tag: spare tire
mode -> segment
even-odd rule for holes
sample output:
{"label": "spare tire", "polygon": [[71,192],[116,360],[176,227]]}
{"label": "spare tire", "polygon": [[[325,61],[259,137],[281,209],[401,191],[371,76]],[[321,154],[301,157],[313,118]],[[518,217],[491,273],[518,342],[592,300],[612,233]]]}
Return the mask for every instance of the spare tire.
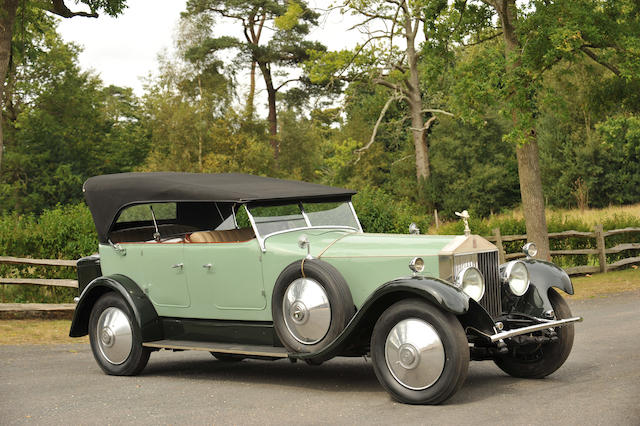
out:
{"label": "spare tire", "polygon": [[335,267],[321,260],[315,259],[304,259],[292,263],[285,268],[277,279],[272,296],[272,315],[276,332],[282,343],[289,351],[299,353],[311,353],[318,352],[332,342],[344,329],[356,311],[349,288],[345,280]]}

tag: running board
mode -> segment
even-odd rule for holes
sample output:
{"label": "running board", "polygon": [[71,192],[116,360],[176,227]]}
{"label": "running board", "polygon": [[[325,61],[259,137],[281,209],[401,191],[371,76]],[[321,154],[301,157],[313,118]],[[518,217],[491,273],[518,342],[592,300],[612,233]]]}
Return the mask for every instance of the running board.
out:
{"label": "running board", "polygon": [[290,355],[285,348],[260,345],[242,345],[230,343],[205,342],[191,341],[167,340],[151,341],[143,343],[143,347],[164,349],[183,350],[192,350],[252,356],[276,358],[286,358]]}

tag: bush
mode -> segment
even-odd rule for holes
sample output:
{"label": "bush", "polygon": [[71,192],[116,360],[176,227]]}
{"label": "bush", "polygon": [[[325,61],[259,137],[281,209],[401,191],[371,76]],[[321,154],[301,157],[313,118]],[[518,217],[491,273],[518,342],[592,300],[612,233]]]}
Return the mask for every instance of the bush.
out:
{"label": "bush", "polygon": [[[0,255],[47,259],[77,259],[95,252],[98,246],[97,237],[90,212],[84,204],[60,206],[44,211],[41,216],[25,215],[14,213],[0,216]],[[23,285],[19,286],[8,286],[3,292],[3,300],[16,302],[70,302],[76,293],[73,289]],[[18,265],[0,265],[0,277],[46,278],[76,278],[75,268]]]}
{"label": "bush", "polygon": [[407,233],[410,223],[415,222],[422,231],[426,232],[430,224],[430,216],[421,211],[416,205],[405,202],[399,201],[384,191],[379,189],[369,187],[362,190],[353,198],[353,203],[364,231],[372,233]]}

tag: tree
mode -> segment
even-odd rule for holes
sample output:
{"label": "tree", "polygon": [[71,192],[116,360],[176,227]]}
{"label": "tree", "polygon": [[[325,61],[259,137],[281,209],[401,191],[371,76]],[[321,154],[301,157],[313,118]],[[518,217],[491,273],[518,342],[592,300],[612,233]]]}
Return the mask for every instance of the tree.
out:
{"label": "tree", "polygon": [[299,0],[292,1],[276,0],[188,0],[186,16],[202,14],[211,16],[212,21],[224,19],[240,24],[245,41],[234,37],[226,36],[210,37],[192,48],[189,54],[191,58],[202,57],[226,50],[232,50],[238,52],[250,66],[250,86],[247,101],[247,116],[252,117],[254,108],[255,80],[256,67],[260,70],[266,87],[268,102],[268,116],[270,140],[276,160],[279,154],[277,108],[276,103],[277,93],[289,83],[301,80],[297,78],[290,78],[276,82],[276,67],[289,67],[296,66],[307,59],[309,50],[325,50],[320,43],[303,40],[309,32],[309,26],[317,24],[318,14],[308,8],[306,2]]}
{"label": "tree", "polygon": [[[71,11],[66,5],[64,0],[48,0],[40,1],[32,0],[28,1],[12,0],[2,0],[0,8],[0,86],[2,90],[1,96],[5,105],[4,94],[6,78],[9,67],[10,60],[13,52],[13,42],[14,28],[18,8],[35,7],[40,8],[57,16],[68,18],[79,16],[97,18],[100,9],[111,16],[118,16],[126,6],[126,0],[80,0],[80,2],[88,6],[90,10],[89,12],[82,11],[76,12]],[[2,166],[2,160],[4,148],[3,127],[2,119],[0,122],[0,171]]]}
{"label": "tree", "polygon": [[60,203],[73,203],[82,200],[82,183],[90,176],[108,173],[131,171],[147,157],[148,137],[141,125],[138,101],[131,90],[112,86],[103,88],[99,79],[89,73],[81,72],[77,64],[79,48],[71,44],[64,44],[53,28],[45,33],[39,53],[24,64],[19,65],[17,71],[21,78],[15,96],[17,114],[15,120],[7,123],[7,152],[0,185],[0,209],[22,212],[37,212]]}
{"label": "tree", "polygon": [[[481,0],[494,12],[474,35],[479,41],[501,37],[504,51],[503,73],[492,82],[494,92],[499,94],[501,107],[512,122],[512,130],[505,138],[517,145],[516,152],[522,202],[529,241],[536,241],[539,248],[539,258],[550,259],[539,156],[537,121],[539,110],[539,92],[544,74],[558,63],[584,55],[617,75],[622,75],[621,66],[630,73],[637,72],[638,64],[637,44],[639,4],[632,1],[583,0],[533,1],[522,3],[511,0]],[[493,23],[497,19],[500,28],[494,29]],[[475,79],[482,70],[477,66]]]}
{"label": "tree", "polygon": [[[418,43],[419,32],[426,22],[437,21],[443,11],[447,10],[447,2],[439,0],[411,1],[401,0],[348,0],[341,5],[343,11],[348,11],[362,19],[352,29],[357,29],[367,34],[366,40],[352,51],[330,52],[326,54],[315,54],[309,63],[312,77],[318,82],[339,79],[350,81],[369,79],[376,84],[389,89],[390,93],[387,101],[383,106],[368,143],[357,150],[358,156],[370,148],[374,142],[380,125],[391,104],[398,101],[404,101],[409,109],[410,127],[415,156],[415,172],[418,183],[428,179],[430,174],[428,140],[428,133],[437,118],[436,114],[451,114],[436,108],[425,108],[424,103],[425,94],[430,88],[424,86],[421,80],[420,62],[425,59],[422,50],[430,35],[429,31],[423,30],[422,34],[426,42]],[[405,43],[405,49],[398,48],[397,43]]]}

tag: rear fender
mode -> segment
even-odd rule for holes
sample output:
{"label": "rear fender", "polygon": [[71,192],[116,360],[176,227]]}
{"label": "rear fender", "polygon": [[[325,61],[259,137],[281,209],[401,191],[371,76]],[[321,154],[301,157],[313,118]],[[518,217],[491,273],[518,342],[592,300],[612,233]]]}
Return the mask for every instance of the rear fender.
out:
{"label": "rear fender", "polygon": [[161,323],[158,318],[158,314],[147,296],[134,281],[124,275],[114,274],[114,275],[98,277],[89,283],[85,288],[80,297],[74,313],[70,331],[70,337],[80,337],[88,334],[88,327],[90,314],[95,303],[101,296],[108,292],[117,292],[128,304],[132,310],[137,324],[140,328],[143,342],[162,339],[163,335]]}

